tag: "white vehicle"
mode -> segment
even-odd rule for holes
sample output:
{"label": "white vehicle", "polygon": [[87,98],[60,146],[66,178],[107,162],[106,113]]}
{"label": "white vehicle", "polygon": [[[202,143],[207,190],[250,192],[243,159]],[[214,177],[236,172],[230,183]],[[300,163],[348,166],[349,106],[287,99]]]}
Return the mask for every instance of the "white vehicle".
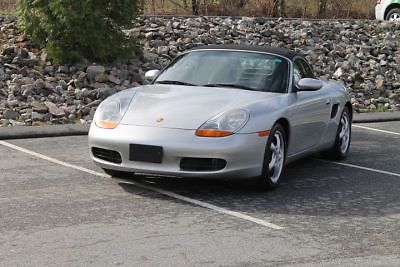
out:
{"label": "white vehicle", "polygon": [[381,20],[386,20],[400,22],[400,0],[377,0],[377,4],[375,9],[376,19]]}

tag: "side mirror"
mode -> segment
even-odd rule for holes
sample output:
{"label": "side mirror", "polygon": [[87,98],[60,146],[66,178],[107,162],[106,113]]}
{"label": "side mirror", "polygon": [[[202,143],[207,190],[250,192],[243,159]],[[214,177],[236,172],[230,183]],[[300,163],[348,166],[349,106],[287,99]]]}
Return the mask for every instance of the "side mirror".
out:
{"label": "side mirror", "polygon": [[147,71],[145,74],[145,78],[147,82],[151,82],[152,81],[160,74],[160,70],[149,70],[151,71]]}
{"label": "side mirror", "polygon": [[308,78],[302,78],[297,84],[299,91],[315,91],[319,90],[323,87],[323,83],[322,81],[318,79]]}

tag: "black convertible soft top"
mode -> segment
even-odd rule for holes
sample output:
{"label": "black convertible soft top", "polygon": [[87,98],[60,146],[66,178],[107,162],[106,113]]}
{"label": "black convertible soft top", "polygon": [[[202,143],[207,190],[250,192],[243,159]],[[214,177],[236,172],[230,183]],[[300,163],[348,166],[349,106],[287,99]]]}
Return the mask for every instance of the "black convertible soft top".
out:
{"label": "black convertible soft top", "polygon": [[197,50],[208,49],[214,49],[218,50],[219,49],[223,50],[225,49],[234,50],[253,51],[269,53],[279,55],[287,58],[291,60],[295,57],[299,57],[304,58],[304,55],[300,53],[295,52],[289,49],[265,46],[243,45],[208,45],[204,46],[201,46],[191,49],[191,51]]}

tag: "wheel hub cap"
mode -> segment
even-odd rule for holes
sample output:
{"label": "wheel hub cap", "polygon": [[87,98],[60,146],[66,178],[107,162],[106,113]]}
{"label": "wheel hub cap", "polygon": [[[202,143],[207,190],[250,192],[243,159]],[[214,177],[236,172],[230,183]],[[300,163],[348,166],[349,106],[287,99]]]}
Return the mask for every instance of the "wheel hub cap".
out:
{"label": "wheel hub cap", "polygon": [[272,137],[271,135],[272,140],[270,146],[270,151],[271,155],[270,160],[268,167],[270,177],[271,181],[275,183],[278,181],[282,171],[284,161],[285,151],[285,145],[283,135],[280,131],[277,131]]}
{"label": "wheel hub cap", "polygon": [[340,149],[343,154],[348,150],[350,139],[350,120],[346,113],[344,115],[341,120],[341,129],[339,134],[340,144]]}
{"label": "wheel hub cap", "polygon": [[389,19],[390,21],[395,22],[400,22],[400,14],[396,13],[395,13],[391,15]]}

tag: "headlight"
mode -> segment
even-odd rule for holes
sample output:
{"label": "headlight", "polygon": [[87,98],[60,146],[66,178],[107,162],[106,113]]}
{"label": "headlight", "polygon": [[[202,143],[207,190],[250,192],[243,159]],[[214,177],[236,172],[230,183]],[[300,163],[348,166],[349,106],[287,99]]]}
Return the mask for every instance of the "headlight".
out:
{"label": "headlight", "polygon": [[118,93],[108,98],[101,103],[97,109],[94,117],[94,121],[97,126],[103,128],[108,129],[112,129],[116,128],[122,119],[127,110],[132,99],[136,92],[135,90],[127,90]]}
{"label": "headlight", "polygon": [[249,112],[241,109],[237,109],[217,116],[209,120],[200,127],[196,132],[196,136],[207,137],[224,137],[232,135],[240,130],[246,124],[249,119]]}

